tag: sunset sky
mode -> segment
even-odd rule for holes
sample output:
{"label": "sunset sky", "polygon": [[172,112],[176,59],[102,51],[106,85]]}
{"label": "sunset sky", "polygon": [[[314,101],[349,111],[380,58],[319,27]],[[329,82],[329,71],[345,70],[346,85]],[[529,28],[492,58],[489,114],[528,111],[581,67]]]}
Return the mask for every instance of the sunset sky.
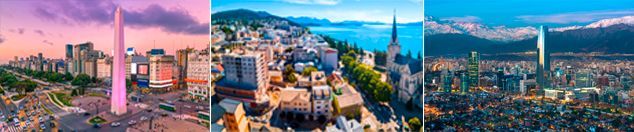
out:
{"label": "sunset sky", "polygon": [[121,6],[124,10],[125,36],[125,47],[135,47],[137,51],[143,53],[155,47],[165,49],[168,54],[175,54],[175,50],[189,46],[199,49],[206,48],[208,43],[209,21],[209,0],[203,0],[94,0],[60,0],[50,1],[46,0],[12,1],[0,0],[0,64],[6,63],[15,56],[24,57],[42,52],[46,58],[63,58],[66,44],[75,44],[90,41],[94,43],[96,50],[101,50],[107,54],[111,54],[114,40],[113,19],[116,6]]}

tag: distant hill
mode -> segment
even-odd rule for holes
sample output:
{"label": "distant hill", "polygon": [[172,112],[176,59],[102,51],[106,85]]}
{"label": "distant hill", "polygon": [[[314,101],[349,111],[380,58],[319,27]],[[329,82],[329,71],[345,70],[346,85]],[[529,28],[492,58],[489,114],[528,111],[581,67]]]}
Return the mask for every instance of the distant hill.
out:
{"label": "distant hill", "polygon": [[[561,31],[550,31],[547,37],[547,44],[552,52],[594,52],[617,53],[634,53],[634,25],[626,24],[612,24],[614,25],[592,28],[584,28],[570,29]],[[429,56],[460,54],[465,54],[473,49],[482,53],[504,53],[515,52],[536,51],[536,36],[529,39],[509,42],[503,42],[485,39],[466,34],[453,33],[449,34],[440,34],[426,35],[425,40],[425,54]]]}
{"label": "distant hill", "polygon": [[[323,18],[322,19],[311,17],[301,16],[303,17],[296,17],[290,16],[292,17],[285,17],[289,20],[305,26],[353,26],[374,25],[383,25],[392,24],[390,23],[377,22],[359,21],[350,20],[338,22],[333,22],[327,19]],[[420,26],[422,25],[422,21],[418,22],[406,23],[399,23],[396,25],[403,26]]]}
{"label": "distant hill", "polygon": [[215,21],[224,21],[228,20],[237,21],[243,21],[264,20],[283,21],[287,21],[290,25],[294,26],[303,27],[302,25],[289,20],[285,18],[273,15],[270,14],[264,11],[254,11],[246,9],[238,9],[234,10],[230,10],[218,12],[211,15],[212,20]]}

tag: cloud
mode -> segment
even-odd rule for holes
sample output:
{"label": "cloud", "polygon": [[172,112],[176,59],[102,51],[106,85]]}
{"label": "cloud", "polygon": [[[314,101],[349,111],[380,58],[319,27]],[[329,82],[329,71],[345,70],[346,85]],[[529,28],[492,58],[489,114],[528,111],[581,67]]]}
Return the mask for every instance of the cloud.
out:
{"label": "cloud", "polygon": [[341,2],[341,0],[282,0],[285,2],[297,4],[309,4],[326,5],[335,5]]}
{"label": "cloud", "polygon": [[1,44],[7,40],[0,34],[0,44]]}
{"label": "cloud", "polygon": [[50,45],[54,45],[54,43],[47,40],[43,40],[42,43]]}
{"label": "cloud", "polygon": [[440,20],[446,21],[461,22],[478,22],[482,20],[478,17],[474,16],[465,16],[463,17],[451,17],[441,18]]}
{"label": "cloud", "polygon": [[[99,25],[107,25],[112,24],[114,17],[114,11],[117,5],[111,0],[58,0],[60,1],[38,3],[33,13],[40,18],[44,20],[49,20],[60,23],[70,25],[88,25],[92,24]],[[184,9],[178,8],[167,9],[159,5],[153,4],[144,9],[136,10],[128,10],[124,9],[124,23],[128,26],[139,28],[159,28],[166,32],[173,33],[178,33],[196,35],[204,35],[208,34],[208,23],[202,23],[198,21]]]}
{"label": "cloud", "polygon": [[553,23],[560,24],[579,23],[583,23],[592,22],[603,19],[619,17],[630,15],[634,15],[634,10],[612,10],[608,11],[601,11],[579,12],[572,12],[555,14],[545,15],[524,15],[515,17],[522,21],[529,23]]}
{"label": "cloud", "polygon": [[9,32],[13,33],[17,33],[21,35],[22,34],[26,31],[25,30],[24,28],[19,28],[15,29],[9,29]]}
{"label": "cloud", "polygon": [[45,33],[41,30],[37,29],[35,30],[33,31],[41,36],[45,36]]}
{"label": "cloud", "polygon": [[423,2],[423,0],[410,0],[410,1],[418,4],[422,4]]}

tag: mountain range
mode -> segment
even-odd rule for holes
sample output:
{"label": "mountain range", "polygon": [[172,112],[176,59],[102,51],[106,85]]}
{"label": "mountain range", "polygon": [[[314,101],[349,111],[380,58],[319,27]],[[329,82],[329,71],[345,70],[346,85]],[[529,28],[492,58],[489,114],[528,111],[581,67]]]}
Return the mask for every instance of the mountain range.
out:
{"label": "mountain range", "polygon": [[[436,19],[432,17],[426,17],[425,26],[425,55],[430,56],[458,54],[464,54],[473,50],[488,54],[500,53],[519,52],[534,51],[536,48],[536,40],[537,28],[528,26],[526,27],[516,27],[510,28],[502,26],[492,27],[473,22],[462,22],[444,21]],[[549,30],[549,36],[547,36],[547,44],[552,52],[594,52],[617,53],[634,53],[634,16],[625,16],[625,17],[605,19],[583,26],[556,27]]]}

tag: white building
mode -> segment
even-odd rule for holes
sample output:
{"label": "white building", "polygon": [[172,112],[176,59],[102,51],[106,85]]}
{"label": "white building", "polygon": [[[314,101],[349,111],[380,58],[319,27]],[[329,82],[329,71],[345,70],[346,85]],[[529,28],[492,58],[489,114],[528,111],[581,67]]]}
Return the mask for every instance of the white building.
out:
{"label": "white building", "polygon": [[336,70],[338,67],[338,52],[336,49],[330,48],[321,48],[320,52],[320,56],[322,67],[323,69],[330,70]]}
{"label": "white building", "polygon": [[97,61],[97,78],[103,79],[107,78],[111,78],[112,72],[112,58],[108,57],[102,57],[104,58],[99,58]]}
{"label": "white building", "polygon": [[187,75],[185,79],[188,88],[188,92],[192,98],[200,100],[206,100],[210,97],[208,81],[210,72],[209,67],[209,63],[210,59],[208,50],[201,50],[203,51],[194,50],[188,54],[187,69],[186,68]]}

